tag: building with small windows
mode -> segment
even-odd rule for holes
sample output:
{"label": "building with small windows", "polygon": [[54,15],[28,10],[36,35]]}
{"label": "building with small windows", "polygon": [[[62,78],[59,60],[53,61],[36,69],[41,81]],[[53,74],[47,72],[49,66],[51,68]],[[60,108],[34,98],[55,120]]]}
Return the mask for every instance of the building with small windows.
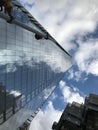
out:
{"label": "building with small windows", "polygon": [[56,88],[56,84],[62,79],[65,74],[66,70],[70,68],[72,64],[71,56],[60,46],[57,42],[39,23],[18,1],[14,0],[12,0],[12,4],[13,10],[12,14],[14,18],[13,22],[8,22],[10,18],[9,17],[7,13],[5,15],[4,11],[0,11],[0,130],[27,130],[32,120],[38,112],[40,108],[48,98],[54,90]]}
{"label": "building with small windows", "polygon": [[87,96],[85,100],[85,104],[84,119],[84,128],[87,130],[98,130],[98,95],[90,94],[88,98]]}
{"label": "building with small windows", "polygon": [[98,95],[90,94],[88,98],[87,96],[85,99],[85,103],[83,104],[81,104],[74,102],[72,104],[68,103],[58,123],[54,122],[53,126],[52,127],[53,130],[98,130]]}

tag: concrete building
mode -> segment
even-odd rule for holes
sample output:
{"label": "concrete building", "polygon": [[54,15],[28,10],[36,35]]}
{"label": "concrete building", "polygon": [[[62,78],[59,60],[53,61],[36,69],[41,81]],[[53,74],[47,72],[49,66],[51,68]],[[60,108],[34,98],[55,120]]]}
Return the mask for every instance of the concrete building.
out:
{"label": "concrete building", "polygon": [[52,127],[53,130],[98,130],[98,95],[90,94],[88,98],[87,96],[85,99],[85,103],[83,104],[79,104],[75,102],[74,101],[71,105],[69,102],[65,109],[58,123],[54,122],[53,126]]}
{"label": "concrete building", "polygon": [[98,130],[98,95],[90,94],[88,98],[87,96],[85,100],[85,104],[84,119],[84,128],[87,130]]}
{"label": "concrete building", "polygon": [[36,20],[18,1],[14,0],[12,0],[12,4],[13,10],[12,14],[15,18],[11,23],[7,22],[9,21],[9,17],[7,13],[5,15],[4,11],[0,12],[0,130],[27,130],[30,123],[40,109],[40,108],[48,98],[54,90],[56,88],[56,84],[61,80],[65,73],[68,68],[71,67],[72,63],[70,55],[60,46],[57,42]]}

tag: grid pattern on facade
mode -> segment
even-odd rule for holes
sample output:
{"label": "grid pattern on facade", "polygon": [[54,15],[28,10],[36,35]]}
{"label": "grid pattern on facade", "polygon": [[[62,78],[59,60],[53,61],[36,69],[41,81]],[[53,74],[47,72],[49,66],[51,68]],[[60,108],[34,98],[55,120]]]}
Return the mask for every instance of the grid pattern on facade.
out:
{"label": "grid pattern on facade", "polygon": [[[17,111],[36,96],[43,90],[54,82],[60,77],[64,74],[65,70],[60,70],[61,68],[60,67],[64,68],[65,58],[70,58],[66,56],[65,57],[65,52],[64,52],[55,45],[52,41],[48,41],[42,40],[40,42],[36,41],[35,36],[34,38],[34,33],[28,31],[13,24],[9,24],[5,21],[1,19],[0,22],[0,37],[1,35],[0,42],[0,79],[1,87],[2,91],[4,88],[5,99],[4,97],[5,102],[10,102],[6,99],[12,100],[11,104],[7,105],[10,107],[8,107],[4,105],[4,107],[2,106],[1,112],[1,116],[3,113],[3,120],[0,122],[4,121]],[[58,64],[57,61],[57,57],[61,57],[61,61],[58,61]],[[9,95],[13,95],[11,99]],[[66,69],[66,64],[65,67]]]}
{"label": "grid pattern on facade", "polygon": [[[50,35],[51,39],[51,40],[47,39],[47,41],[44,37],[40,40],[35,39],[35,33],[32,32],[27,30],[22,27],[18,26],[15,24],[10,24],[1,18],[0,19],[0,125],[1,123],[0,129],[5,130],[3,126],[5,121],[10,118],[12,122],[16,122],[14,126],[10,126],[10,122],[9,124],[9,128],[7,129],[11,129],[15,130],[20,127],[23,123],[24,122],[28,120],[28,117],[32,116],[31,111],[31,110],[35,111],[42,106],[45,101],[52,92],[56,87],[56,85],[61,79],[64,75],[66,71],[71,65],[71,59],[64,49],[62,49]],[[33,28],[38,32],[43,35],[49,34],[46,31],[17,1],[12,1],[13,3],[13,14],[15,18],[15,19],[28,26],[29,27]],[[21,121],[17,123],[16,118],[17,118],[21,117]],[[23,112],[22,110],[21,112],[21,107],[25,109],[25,118]],[[14,121],[14,116],[11,119],[12,115],[15,115],[15,119]],[[2,12],[1,13],[2,15],[6,15]]]}

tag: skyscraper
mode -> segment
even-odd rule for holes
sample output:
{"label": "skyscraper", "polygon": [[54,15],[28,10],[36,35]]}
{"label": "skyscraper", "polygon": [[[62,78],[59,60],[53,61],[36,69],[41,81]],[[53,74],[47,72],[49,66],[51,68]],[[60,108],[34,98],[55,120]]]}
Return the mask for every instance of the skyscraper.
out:
{"label": "skyscraper", "polygon": [[0,12],[0,130],[24,130],[28,129],[28,127],[31,121],[37,113],[39,109],[47,99],[56,87],[56,85],[64,75],[66,71],[70,66],[71,68],[71,58],[70,56],[57,42],[33,17],[19,2],[15,0],[16,1],[13,0],[12,3],[13,7],[13,11],[12,14],[15,19],[11,22],[13,23],[9,23],[6,21],[10,19],[8,15],[4,13],[4,11]]}

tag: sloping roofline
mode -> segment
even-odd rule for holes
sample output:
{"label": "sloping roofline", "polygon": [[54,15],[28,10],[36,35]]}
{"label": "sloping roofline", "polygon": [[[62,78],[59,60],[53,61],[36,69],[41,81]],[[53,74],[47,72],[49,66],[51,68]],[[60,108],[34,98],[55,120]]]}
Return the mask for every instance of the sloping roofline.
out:
{"label": "sloping roofline", "polygon": [[[14,20],[11,22],[19,26],[28,30],[29,31],[36,33],[39,33],[37,34],[44,36],[42,37],[47,37],[48,34],[48,39],[52,41],[62,50],[68,55],[71,57],[72,57],[58,42],[51,36],[39,22],[32,16],[28,10],[24,8],[22,4],[16,0],[12,0],[12,5],[17,7],[28,16],[28,19],[29,17],[31,22],[32,20],[31,24],[32,23],[37,26],[40,30],[42,30],[45,34],[40,33],[40,32],[35,29],[32,29],[34,28],[27,26],[29,25],[26,25],[21,22],[17,20]],[[5,15],[5,14],[0,12],[0,17],[6,20],[10,19],[9,18],[9,16]]]}

